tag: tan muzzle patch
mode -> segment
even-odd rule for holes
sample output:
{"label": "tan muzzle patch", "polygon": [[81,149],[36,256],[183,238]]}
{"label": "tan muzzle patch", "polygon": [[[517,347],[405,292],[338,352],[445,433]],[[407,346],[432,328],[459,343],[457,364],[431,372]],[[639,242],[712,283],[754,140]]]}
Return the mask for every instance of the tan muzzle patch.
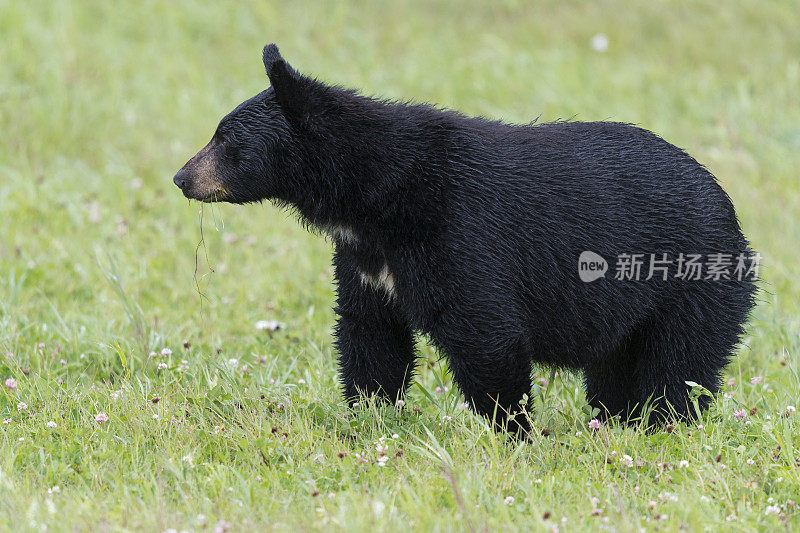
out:
{"label": "tan muzzle patch", "polygon": [[218,164],[217,158],[212,145],[214,141],[211,141],[199,152],[192,159],[189,163],[189,166],[193,172],[193,183],[191,188],[191,192],[193,197],[204,202],[210,202],[222,200],[227,196],[227,191],[223,185],[219,175]]}

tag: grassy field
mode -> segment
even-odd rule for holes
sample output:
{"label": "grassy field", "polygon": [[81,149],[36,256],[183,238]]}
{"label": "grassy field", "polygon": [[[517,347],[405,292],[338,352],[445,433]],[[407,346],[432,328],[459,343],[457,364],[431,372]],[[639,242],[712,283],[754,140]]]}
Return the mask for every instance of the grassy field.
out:
{"label": "grassy field", "polygon": [[[208,5],[197,2],[0,2],[0,530],[357,530],[720,529],[735,531],[800,527],[800,415],[792,407],[800,404],[800,180],[800,12],[794,2],[540,2],[393,2],[317,3],[249,2]],[[579,377],[538,372],[534,439],[513,443],[464,410],[443,364],[422,340],[423,367],[403,410],[366,404],[349,412],[339,398],[332,340],[331,243],[306,233],[289,215],[270,206],[206,208],[201,221],[196,203],[188,205],[171,182],[172,174],[211,137],[220,116],[267,85],[259,53],[272,40],[297,68],[371,94],[435,102],[464,111],[520,122],[566,118],[636,122],[685,148],[717,175],[737,206],[745,231],[763,256],[764,291],[740,355],[727,371],[728,386],[701,423],[652,434],[611,426],[592,432]],[[254,327],[261,320],[280,320],[286,327],[273,333]],[[607,51],[594,50],[591,37],[601,33],[609,39]]]}

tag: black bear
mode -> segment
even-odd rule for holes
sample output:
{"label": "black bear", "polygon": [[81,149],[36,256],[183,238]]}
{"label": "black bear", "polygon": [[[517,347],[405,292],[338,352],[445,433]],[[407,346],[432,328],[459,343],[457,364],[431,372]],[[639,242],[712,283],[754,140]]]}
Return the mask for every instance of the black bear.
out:
{"label": "black bear", "polygon": [[731,201],[710,172],[683,151],[645,130],[624,123],[563,121],[536,125],[511,125],[433,107],[373,99],[298,73],[282,58],[275,44],[263,49],[263,60],[271,87],[239,105],[221,121],[211,141],[178,172],[173,181],[189,199],[243,203],[270,200],[294,208],[305,224],[328,233],[333,240],[338,322],[334,329],[344,395],[352,403],[360,395],[378,395],[393,402],[406,391],[415,369],[415,333],[425,334],[448,362],[454,380],[474,410],[510,430],[527,432],[532,363],[583,371],[588,402],[606,414],[633,420],[650,404],[659,418],[692,416],[688,380],[716,393],[755,299],[757,262],[741,230]]}

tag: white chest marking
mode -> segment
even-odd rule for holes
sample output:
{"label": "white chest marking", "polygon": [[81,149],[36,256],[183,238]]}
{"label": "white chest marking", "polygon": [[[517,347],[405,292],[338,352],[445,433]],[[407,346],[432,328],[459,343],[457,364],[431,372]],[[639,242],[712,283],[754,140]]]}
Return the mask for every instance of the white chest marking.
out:
{"label": "white chest marking", "polygon": [[358,243],[359,239],[357,235],[352,228],[345,226],[339,225],[337,226],[331,226],[326,228],[327,233],[332,236],[336,240],[345,243],[354,244]]}
{"label": "white chest marking", "polygon": [[365,284],[370,285],[375,288],[384,290],[390,298],[395,296],[395,289],[394,291],[395,284],[393,275],[389,270],[388,265],[384,265],[380,272],[376,275],[369,274],[362,272],[360,273],[362,280]]}

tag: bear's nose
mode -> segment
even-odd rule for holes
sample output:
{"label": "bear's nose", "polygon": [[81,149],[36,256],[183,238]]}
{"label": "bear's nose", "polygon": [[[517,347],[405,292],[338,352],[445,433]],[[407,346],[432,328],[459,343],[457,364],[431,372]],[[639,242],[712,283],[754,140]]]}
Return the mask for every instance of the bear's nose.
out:
{"label": "bear's nose", "polygon": [[185,190],[188,186],[190,182],[188,178],[188,174],[185,169],[180,169],[176,174],[173,180],[176,186],[178,186],[181,190]]}

